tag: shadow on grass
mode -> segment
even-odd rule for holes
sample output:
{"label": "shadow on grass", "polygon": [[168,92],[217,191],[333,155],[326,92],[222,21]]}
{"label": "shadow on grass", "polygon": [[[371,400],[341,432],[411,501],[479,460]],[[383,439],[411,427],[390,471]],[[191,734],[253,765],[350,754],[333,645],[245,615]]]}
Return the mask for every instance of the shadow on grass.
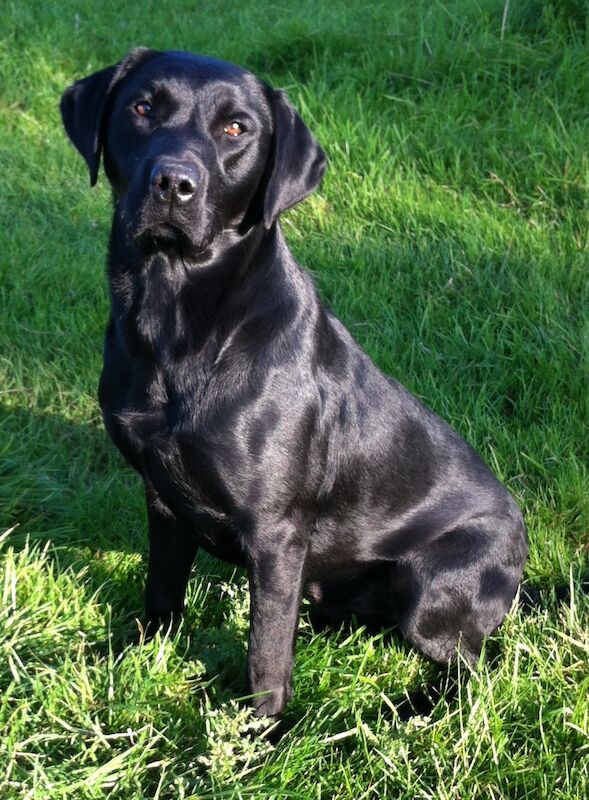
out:
{"label": "shadow on grass", "polygon": [[[4,433],[0,457],[0,532],[14,527],[7,543],[17,551],[29,543],[50,543],[52,557],[59,571],[85,569],[80,588],[88,599],[110,609],[109,638],[95,641],[93,647],[99,654],[118,653],[139,640],[146,569],[147,529],[141,481],[119,456],[100,424],[72,422],[58,416],[0,406],[0,428]],[[203,663],[209,676],[218,676],[218,692],[245,692],[244,680],[245,648],[243,639],[230,619],[233,598],[243,586],[243,571],[199,551],[189,589],[189,600],[184,625],[191,641],[187,653]]]}

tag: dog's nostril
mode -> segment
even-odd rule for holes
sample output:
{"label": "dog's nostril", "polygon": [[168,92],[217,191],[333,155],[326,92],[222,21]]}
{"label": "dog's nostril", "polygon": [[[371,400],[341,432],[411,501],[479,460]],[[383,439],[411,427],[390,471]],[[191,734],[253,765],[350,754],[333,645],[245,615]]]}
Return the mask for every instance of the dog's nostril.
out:
{"label": "dog's nostril", "polygon": [[160,198],[165,199],[168,195],[170,191],[170,178],[163,171],[153,169],[150,180],[152,187]]}
{"label": "dog's nostril", "polygon": [[155,183],[158,188],[163,191],[167,191],[169,187],[169,180],[167,176],[159,174],[156,178]]}
{"label": "dog's nostril", "polygon": [[194,194],[195,188],[194,184],[189,178],[184,178],[179,181],[178,188],[177,192],[180,199],[189,199]]}

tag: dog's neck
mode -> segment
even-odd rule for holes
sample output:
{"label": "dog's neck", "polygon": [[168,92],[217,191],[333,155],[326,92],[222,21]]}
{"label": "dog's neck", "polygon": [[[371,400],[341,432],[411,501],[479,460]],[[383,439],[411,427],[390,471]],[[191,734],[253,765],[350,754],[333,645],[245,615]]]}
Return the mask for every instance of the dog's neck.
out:
{"label": "dog's neck", "polygon": [[[286,248],[278,224],[267,232],[261,223],[252,227],[244,234],[231,230],[224,231],[213,243],[208,251],[192,259],[170,251],[155,252],[146,258],[124,235],[116,232],[120,227],[114,226],[111,236],[108,269],[113,319],[116,325],[124,325],[127,340],[135,340],[138,350],[151,351],[156,359],[173,360],[202,352],[210,342],[211,336],[222,340],[231,333],[232,319],[242,320],[248,305],[260,307],[260,298],[267,296],[269,304],[279,302],[281,293],[287,293],[290,282],[284,273],[289,260],[273,258],[277,247]],[[160,351],[165,342],[166,353]]]}

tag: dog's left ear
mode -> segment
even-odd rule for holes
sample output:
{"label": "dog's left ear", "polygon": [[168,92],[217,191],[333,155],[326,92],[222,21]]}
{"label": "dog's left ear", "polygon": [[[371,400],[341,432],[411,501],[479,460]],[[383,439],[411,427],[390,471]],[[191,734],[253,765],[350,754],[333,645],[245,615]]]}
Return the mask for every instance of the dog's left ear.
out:
{"label": "dog's left ear", "polygon": [[273,92],[273,106],[274,130],[270,156],[270,172],[264,200],[264,226],[269,230],[275,223],[280,213],[300,202],[315,190],[322,179],[326,166],[326,155],[312,135],[299,115],[287,99],[285,93],[279,90]]}
{"label": "dog's left ear", "polygon": [[156,52],[145,48],[136,48],[117,64],[104,69],[78,81],[66,89],[61,99],[60,108],[64,127],[69,137],[88,165],[90,176],[91,186],[96,185],[103,142],[107,108],[115,86],[138,62],[144,60],[147,55]]}

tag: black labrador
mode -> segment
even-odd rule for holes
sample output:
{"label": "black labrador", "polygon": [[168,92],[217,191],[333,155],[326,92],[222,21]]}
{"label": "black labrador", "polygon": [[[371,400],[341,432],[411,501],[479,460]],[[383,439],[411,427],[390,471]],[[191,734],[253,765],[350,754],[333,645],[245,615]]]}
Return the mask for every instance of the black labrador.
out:
{"label": "black labrador", "polygon": [[311,278],[290,253],[277,221],[281,212],[306,198],[320,183],[326,164],[324,153],[284,94],[230,63],[182,52],[136,49],[120,62],[73,84],[63,95],[61,109],[66,132],[88,164],[92,184],[96,183],[101,155],[113,191],[114,209],[108,263],[112,311],[107,330],[99,397],[107,429],[118,449],[144,479],[149,525],[150,553],[145,599],[146,621],[152,628],[180,615],[193,560],[199,546],[223,560],[247,566],[251,598],[248,677],[258,715],[278,715],[290,698],[295,638],[301,598],[305,593],[325,620],[356,613],[399,627],[411,643],[437,663],[454,660],[457,650],[472,662],[479,656],[482,639],[500,625],[516,593],[527,553],[526,529],[515,501],[466,442],[399,384],[381,373],[319,298]]}

